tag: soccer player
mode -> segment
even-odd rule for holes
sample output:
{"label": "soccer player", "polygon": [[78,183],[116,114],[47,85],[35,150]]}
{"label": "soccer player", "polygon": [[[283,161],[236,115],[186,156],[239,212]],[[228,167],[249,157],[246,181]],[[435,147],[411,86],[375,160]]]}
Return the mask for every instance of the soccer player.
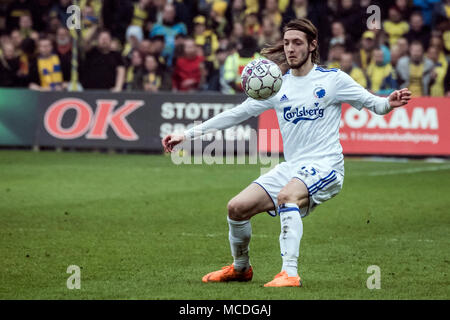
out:
{"label": "soccer player", "polygon": [[283,140],[285,162],[280,163],[267,173],[262,175],[229,201],[228,206],[229,241],[234,262],[230,265],[203,276],[202,282],[250,281],[253,275],[249,259],[249,244],[252,233],[250,219],[258,213],[267,211],[273,215],[280,214],[281,230],[279,239],[282,259],[282,270],[264,287],[301,287],[301,281],[297,270],[300,242],[303,232],[302,218],[306,216],[320,204],[338,194],[342,187],[344,179],[344,161],[339,138],[339,128],[341,116],[341,103],[348,103],[359,110],[364,107],[380,115],[386,114],[394,108],[406,105],[411,95],[407,88],[395,91],[386,98],[373,95],[358,84],[347,74],[337,69],[325,69],[317,65],[318,61],[317,30],[308,19],[299,19],[288,22],[283,31],[283,44],[271,47],[261,52],[264,56],[278,63],[283,70],[288,69],[284,76],[281,89],[274,97],[263,101],[257,101],[249,98],[236,107],[223,112],[181,134],[170,134],[163,138],[162,143],[166,152],[171,152],[176,145],[188,139],[196,138],[214,130],[221,130],[235,125],[268,109],[275,109]]}

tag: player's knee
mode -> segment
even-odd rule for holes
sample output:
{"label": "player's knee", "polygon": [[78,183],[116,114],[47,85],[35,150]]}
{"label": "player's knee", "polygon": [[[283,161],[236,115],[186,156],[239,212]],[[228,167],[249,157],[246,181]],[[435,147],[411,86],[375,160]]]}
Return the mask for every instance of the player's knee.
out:
{"label": "player's knee", "polygon": [[241,201],[236,199],[233,199],[228,202],[227,208],[228,210],[228,215],[230,219],[238,221],[241,220],[245,220],[247,219],[246,210],[247,212],[245,203]]}
{"label": "player's knee", "polygon": [[290,193],[283,190],[281,190],[278,195],[277,197],[277,201],[278,205],[284,204],[287,203],[297,203],[297,199]]}

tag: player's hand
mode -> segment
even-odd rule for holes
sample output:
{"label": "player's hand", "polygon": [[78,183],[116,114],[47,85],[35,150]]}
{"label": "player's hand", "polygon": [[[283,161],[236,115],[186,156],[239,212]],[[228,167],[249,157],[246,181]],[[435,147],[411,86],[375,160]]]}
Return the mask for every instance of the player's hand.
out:
{"label": "player's hand", "polygon": [[389,103],[392,108],[400,107],[406,105],[411,98],[411,91],[407,88],[402,88],[404,89],[397,90],[393,92],[389,95]]}
{"label": "player's hand", "polygon": [[186,139],[184,135],[176,134],[170,134],[168,135],[162,139],[162,143],[165,152],[172,152],[174,147],[182,142]]}

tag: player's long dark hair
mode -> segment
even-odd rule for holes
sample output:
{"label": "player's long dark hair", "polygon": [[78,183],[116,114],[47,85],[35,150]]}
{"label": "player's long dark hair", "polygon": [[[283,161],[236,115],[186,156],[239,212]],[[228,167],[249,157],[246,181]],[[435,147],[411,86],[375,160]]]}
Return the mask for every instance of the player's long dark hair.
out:
{"label": "player's long dark hair", "polygon": [[[283,29],[283,39],[285,33],[290,30],[294,30],[301,31],[305,33],[307,37],[308,45],[314,40],[318,41],[318,32],[316,28],[309,19],[301,18],[293,20],[287,23]],[[289,69],[289,67],[284,51],[284,45],[282,40],[280,42],[272,46],[266,47],[261,50],[261,55],[274,62],[279,65],[280,69],[282,70],[283,74]],[[319,64],[320,60],[318,48],[318,43],[315,50],[311,52],[311,61],[314,63]]]}

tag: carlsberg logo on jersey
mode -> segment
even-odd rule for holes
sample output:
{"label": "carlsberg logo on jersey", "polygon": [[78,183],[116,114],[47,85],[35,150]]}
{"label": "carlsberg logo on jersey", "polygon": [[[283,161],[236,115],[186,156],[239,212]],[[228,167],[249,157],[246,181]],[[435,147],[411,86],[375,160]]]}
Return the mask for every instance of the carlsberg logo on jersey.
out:
{"label": "carlsberg logo on jersey", "polygon": [[284,112],[283,116],[286,121],[291,122],[295,124],[302,120],[315,120],[319,118],[322,118],[324,114],[324,109],[318,107],[319,103],[315,103],[315,108],[307,109],[305,106],[301,107],[293,108],[290,106],[284,108]]}

